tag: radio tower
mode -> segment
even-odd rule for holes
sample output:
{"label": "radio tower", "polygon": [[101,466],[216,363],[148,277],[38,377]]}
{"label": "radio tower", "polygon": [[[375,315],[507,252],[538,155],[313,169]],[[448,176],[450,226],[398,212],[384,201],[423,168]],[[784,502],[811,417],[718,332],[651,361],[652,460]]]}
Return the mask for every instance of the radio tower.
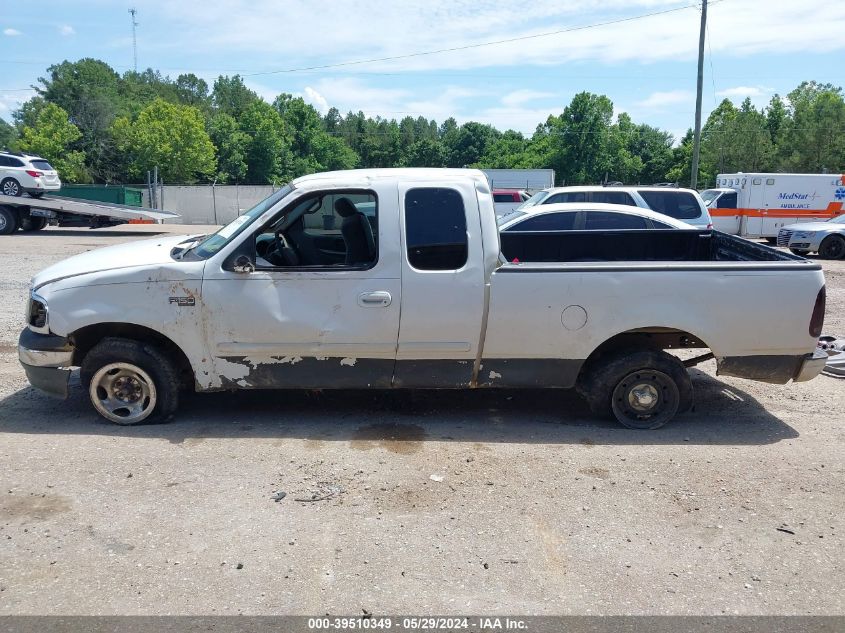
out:
{"label": "radio tower", "polygon": [[138,24],[135,18],[137,12],[134,7],[128,10],[131,15],[132,27],[133,49],[133,64],[134,72],[138,73],[137,72],[137,46],[136,29]]}

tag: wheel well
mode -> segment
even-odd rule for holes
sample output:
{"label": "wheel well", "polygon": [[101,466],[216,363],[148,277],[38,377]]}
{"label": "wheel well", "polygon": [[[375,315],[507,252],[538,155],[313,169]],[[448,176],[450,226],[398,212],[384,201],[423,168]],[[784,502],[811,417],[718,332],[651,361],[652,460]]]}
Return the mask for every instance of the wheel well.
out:
{"label": "wheel well", "polygon": [[663,327],[649,327],[629,330],[615,335],[597,347],[586,359],[579,373],[578,382],[582,381],[602,358],[612,354],[616,354],[626,351],[651,350],[695,349],[710,348],[704,341],[695,335],[683,330]]}
{"label": "wheel well", "polygon": [[102,323],[83,327],[73,333],[69,337],[74,346],[74,352],[73,365],[79,366],[87,353],[97,344],[106,337],[118,337],[151,344],[155,346],[170,358],[179,374],[183,387],[191,387],[194,383],[194,374],[190,362],[185,354],[179,346],[166,336],[150,328],[134,324],[120,323]]}

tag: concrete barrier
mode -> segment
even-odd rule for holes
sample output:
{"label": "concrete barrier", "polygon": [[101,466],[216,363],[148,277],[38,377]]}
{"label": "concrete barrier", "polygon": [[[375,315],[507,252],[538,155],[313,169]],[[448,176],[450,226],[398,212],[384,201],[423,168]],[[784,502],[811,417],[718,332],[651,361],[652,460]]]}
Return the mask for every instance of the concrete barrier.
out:
{"label": "concrete barrier", "polygon": [[[190,224],[226,224],[264,199],[280,187],[267,185],[165,185],[159,189],[159,208],[180,214],[181,218],[167,223]],[[144,190],[144,206],[150,207],[148,190]]]}

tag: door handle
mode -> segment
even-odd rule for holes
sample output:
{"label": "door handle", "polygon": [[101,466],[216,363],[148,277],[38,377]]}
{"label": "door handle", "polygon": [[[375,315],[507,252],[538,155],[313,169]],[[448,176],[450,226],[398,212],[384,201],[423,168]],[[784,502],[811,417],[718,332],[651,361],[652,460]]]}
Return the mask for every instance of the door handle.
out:
{"label": "door handle", "polygon": [[386,307],[390,305],[392,301],[392,298],[390,293],[386,291],[375,291],[373,292],[366,292],[358,295],[358,305],[362,307]]}

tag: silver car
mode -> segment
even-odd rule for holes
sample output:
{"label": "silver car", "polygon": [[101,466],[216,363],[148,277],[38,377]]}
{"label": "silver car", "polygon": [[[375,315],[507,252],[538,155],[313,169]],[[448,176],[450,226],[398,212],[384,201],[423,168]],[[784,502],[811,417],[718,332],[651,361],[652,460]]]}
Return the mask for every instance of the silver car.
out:
{"label": "silver car", "polygon": [[777,242],[778,246],[788,247],[794,254],[804,256],[812,252],[816,252],[822,257],[828,259],[840,259],[845,257],[845,213],[823,222],[814,222],[793,224],[781,228],[778,234]]}

